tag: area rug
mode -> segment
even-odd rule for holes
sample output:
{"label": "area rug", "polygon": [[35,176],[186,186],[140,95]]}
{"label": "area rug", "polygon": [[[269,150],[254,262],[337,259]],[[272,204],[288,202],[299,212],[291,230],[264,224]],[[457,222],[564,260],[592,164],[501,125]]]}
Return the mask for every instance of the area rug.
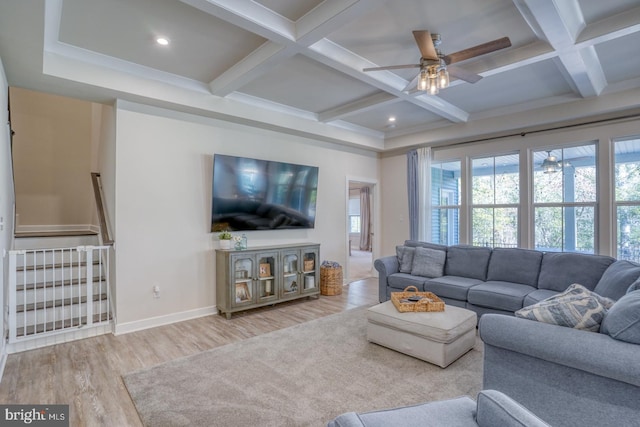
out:
{"label": "area rug", "polygon": [[478,338],[474,349],[445,369],[368,342],[366,338],[366,307],[354,309],[241,341],[125,375],[124,381],[145,426],[151,427],[178,426],[322,426],[339,414],[350,411],[366,411],[467,395],[475,397],[482,387],[482,343]]}

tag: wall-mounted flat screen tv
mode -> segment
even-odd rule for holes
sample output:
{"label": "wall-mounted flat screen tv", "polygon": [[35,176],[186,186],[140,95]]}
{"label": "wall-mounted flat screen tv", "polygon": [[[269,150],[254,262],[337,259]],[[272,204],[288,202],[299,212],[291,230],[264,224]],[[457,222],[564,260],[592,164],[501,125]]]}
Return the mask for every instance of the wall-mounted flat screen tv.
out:
{"label": "wall-mounted flat screen tv", "polygon": [[232,156],[215,154],[213,165],[211,232],[226,230],[233,231],[256,230],[300,229],[314,228],[315,224],[318,177],[318,167]]}

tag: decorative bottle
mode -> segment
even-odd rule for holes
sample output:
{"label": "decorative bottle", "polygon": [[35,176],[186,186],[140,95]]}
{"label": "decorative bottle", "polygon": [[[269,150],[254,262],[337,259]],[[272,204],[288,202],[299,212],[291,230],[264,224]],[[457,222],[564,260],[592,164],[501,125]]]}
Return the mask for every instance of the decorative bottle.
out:
{"label": "decorative bottle", "polygon": [[246,234],[243,233],[241,239],[241,249],[246,250],[247,248],[247,239]]}

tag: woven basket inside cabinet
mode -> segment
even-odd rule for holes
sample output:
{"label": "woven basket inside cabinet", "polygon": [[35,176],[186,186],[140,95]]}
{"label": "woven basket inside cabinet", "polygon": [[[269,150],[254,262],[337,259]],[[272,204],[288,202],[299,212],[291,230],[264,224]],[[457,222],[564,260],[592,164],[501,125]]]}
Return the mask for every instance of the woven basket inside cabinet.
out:
{"label": "woven basket inside cabinet", "polygon": [[320,271],[320,289],[321,295],[331,296],[338,295],[342,294],[342,286],[343,278],[342,267],[336,267],[332,268],[321,266]]}

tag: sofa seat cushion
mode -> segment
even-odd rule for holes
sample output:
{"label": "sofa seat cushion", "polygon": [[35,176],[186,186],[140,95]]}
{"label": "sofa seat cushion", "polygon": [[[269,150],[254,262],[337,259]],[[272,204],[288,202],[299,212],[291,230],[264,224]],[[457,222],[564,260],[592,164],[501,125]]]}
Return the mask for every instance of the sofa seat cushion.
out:
{"label": "sofa seat cushion", "polygon": [[590,290],[594,290],[600,279],[609,266],[616,260],[607,256],[563,252],[563,253],[547,252],[543,255],[537,287],[540,289],[547,289],[562,292],[566,290],[571,284],[578,283]]}
{"label": "sofa seat cushion", "polygon": [[440,297],[466,301],[468,292],[470,288],[484,282],[478,279],[456,276],[443,276],[441,277],[427,280],[424,285],[424,291],[432,292]]}
{"label": "sofa seat cushion", "polygon": [[601,323],[607,313],[607,309],[613,305],[613,301],[600,296],[578,284],[573,284],[566,291],[515,312],[514,316],[550,324],[595,332],[599,332]]}
{"label": "sofa seat cushion", "polygon": [[487,281],[501,281],[518,283],[535,287],[537,283],[543,253],[539,251],[515,248],[494,248],[492,252],[488,267],[487,277]]}
{"label": "sofa seat cushion", "polygon": [[558,294],[558,292],[552,290],[542,289],[538,289],[526,295],[523,304],[523,308],[537,303],[548,298],[550,298]]}
{"label": "sofa seat cushion", "polygon": [[532,286],[509,282],[501,281],[487,281],[470,288],[467,297],[468,302],[474,305],[514,312],[522,308],[525,296],[537,289]]}
{"label": "sofa seat cushion", "polygon": [[640,264],[625,260],[618,260],[610,265],[605,271],[594,289],[595,292],[602,296],[613,299],[618,300],[626,293],[629,288],[640,276]]}
{"label": "sofa seat cushion", "polygon": [[607,334],[615,339],[635,344],[640,344],[640,290],[635,290],[625,295],[616,302],[610,309],[603,320],[601,332]]}
{"label": "sofa seat cushion", "polygon": [[424,291],[424,284],[427,278],[419,276],[414,276],[410,274],[404,273],[395,273],[388,276],[388,283],[389,287],[396,289],[400,291],[404,290],[407,286],[415,286],[420,291]]}

